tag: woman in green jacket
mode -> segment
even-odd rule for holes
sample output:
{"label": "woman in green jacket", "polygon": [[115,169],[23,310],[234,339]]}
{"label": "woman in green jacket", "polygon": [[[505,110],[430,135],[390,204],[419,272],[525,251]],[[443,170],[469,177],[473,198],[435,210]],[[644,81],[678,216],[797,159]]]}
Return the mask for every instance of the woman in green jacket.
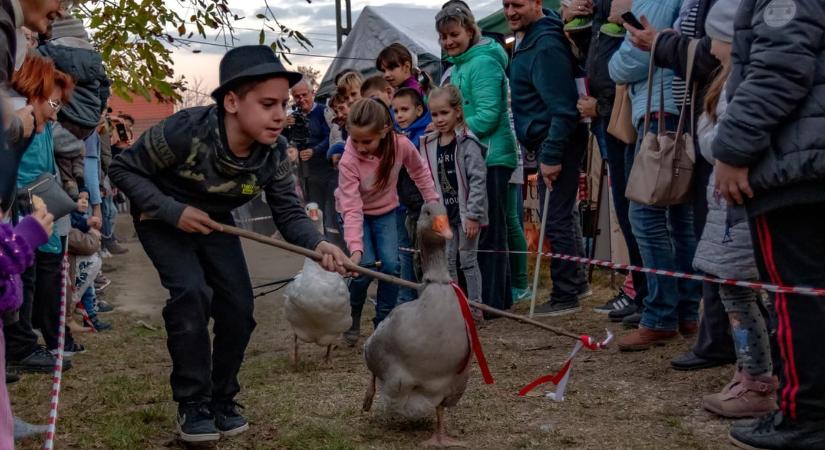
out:
{"label": "woman in green jacket", "polygon": [[[506,250],[508,246],[508,225],[507,220],[509,209],[517,207],[508,200],[509,180],[518,160],[516,141],[510,125],[508,102],[509,90],[506,73],[508,58],[502,46],[492,39],[482,37],[471,11],[463,0],[449,1],[436,16],[436,26],[442,48],[447,55],[446,60],[453,64],[450,83],[459,88],[464,99],[465,120],[469,128],[487,148],[486,160],[487,168],[487,190],[490,214],[489,225],[482,230],[479,246],[479,250]],[[482,277],[482,297],[485,304],[502,309],[509,309],[512,305],[511,283],[508,256],[504,253],[485,253],[481,252],[478,259]],[[510,229],[516,225],[521,230],[520,224],[510,224]],[[526,256],[524,269],[526,273]]]}

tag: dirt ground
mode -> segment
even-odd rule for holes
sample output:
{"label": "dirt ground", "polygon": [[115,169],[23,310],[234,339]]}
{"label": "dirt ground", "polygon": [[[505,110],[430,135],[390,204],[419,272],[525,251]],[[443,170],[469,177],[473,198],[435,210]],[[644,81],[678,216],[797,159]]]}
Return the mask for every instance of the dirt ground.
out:
{"label": "dirt ground", "polygon": [[[476,366],[464,399],[447,413],[449,431],[474,449],[532,449],[565,448],[600,449],[727,448],[728,423],[700,409],[700,396],[718,389],[727,382],[733,367],[687,373],[670,370],[669,359],[688,348],[686,340],[642,353],[620,353],[614,348],[598,352],[581,351],[574,364],[565,401],[557,403],[543,397],[518,398],[517,391],[534,378],[558,370],[574,344],[571,340],[501,318],[484,324],[479,331],[496,384],[484,385]],[[167,295],[136,239],[128,239],[129,254],[106,260],[113,283],[103,296],[118,308],[104,317],[116,327],[110,332],[77,336],[89,351],[74,357],[75,367],[65,374],[58,421],[56,449],[148,449],[181,448],[173,434],[175,409],[168,383],[170,366],[160,312]],[[368,376],[360,347],[336,349],[333,369],[321,368],[323,349],[305,344],[301,346],[302,362],[295,372],[286,358],[292,334],[282,314],[283,300],[280,292],[256,299],[256,328],[240,376],[243,389],[238,399],[251,423],[250,432],[218,443],[217,449],[409,449],[429,437],[432,427],[430,420],[412,423],[359,411]],[[48,411],[51,376],[28,375],[10,387],[15,413],[32,422],[45,423]],[[290,276],[299,269],[302,259],[253,243],[244,243],[254,284]],[[602,337],[606,326],[618,335],[624,331],[591,309],[607,300],[612,291],[603,282],[577,315],[547,320],[550,325]],[[363,332],[367,332],[374,311],[365,308]],[[120,235],[133,236],[127,220],[121,219]],[[18,447],[25,449],[39,448],[43,443],[35,439]],[[524,313],[529,306],[520,303],[514,310]]]}

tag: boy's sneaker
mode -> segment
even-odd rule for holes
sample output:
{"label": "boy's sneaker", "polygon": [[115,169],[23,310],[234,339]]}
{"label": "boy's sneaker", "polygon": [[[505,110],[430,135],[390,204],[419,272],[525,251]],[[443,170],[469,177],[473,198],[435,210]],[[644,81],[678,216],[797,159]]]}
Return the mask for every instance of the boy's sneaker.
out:
{"label": "boy's sneaker", "polygon": [[601,314],[608,314],[614,311],[617,311],[622,309],[629,305],[633,304],[633,300],[628,297],[624,292],[620,290],[615,297],[607,301],[604,305],[593,308],[594,311]]}
{"label": "boy's sneaker", "polygon": [[96,292],[101,292],[107,288],[111,284],[111,280],[110,280],[105,276],[101,273],[94,279],[94,287]]}
{"label": "boy's sneaker", "polygon": [[735,422],[730,431],[729,438],[736,447],[748,449],[811,449],[822,448],[825,437],[825,421],[801,420],[789,421],[781,411],[775,411],[770,414],[754,421],[744,421],[740,424]]}
{"label": "boy's sneaker", "polygon": [[87,321],[87,326],[94,328],[98,332],[106,331],[111,329],[114,327],[109,323],[105,322],[101,320],[97,317],[94,317]]}
{"label": "boy's sneaker", "polygon": [[223,436],[235,436],[249,429],[249,425],[247,419],[239,413],[239,409],[244,407],[233,400],[226,402],[216,402],[212,404],[212,411],[214,415],[216,427]]}
{"label": "boy's sneaker", "polygon": [[[12,371],[17,371],[23,373],[52,373],[56,362],[56,357],[43,347],[37,347],[33,352],[20,360],[7,360],[7,370]],[[64,361],[64,370],[65,364],[69,361]]]}
{"label": "boy's sneaker", "polygon": [[[76,354],[84,353],[87,351],[83,345],[76,342],[73,342],[71,346],[65,346],[63,354],[66,358],[74,356]],[[50,350],[50,353],[55,356],[57,355],[57,350]]]}
{"label": "boy's sneaker", "polygon": [[532,295],[532,290],[529,287],[525,288],[511,288],[512,293],[513,303],[518,303],[522,301],[529,300]]}
{"label": "boy's sneaker", "polygon": [[608,317],[611,322],[622,322],[624,318],[634,314],[638,311],[638,307],[635,303],[631,301],[632,302],[621,309],[608,312]]}
{"label": "boy's sneaker", "polygon": [[610,37],[623,38],[627,30],[622,26],[618,24],[609,22],[603,24],[600,28],[600,32]]}
{"label": "boy's sneaker", "polygon": [[99,313],[105,313],[113,311],[115,309],[112,305],[105,301],[101,300],[98,299],[96,305],[96,312]]}
{"label": "boy's sneaker", "polygon": [[564,31],[569,32],[580,31],[589,29],[592,25],[592,16],[581,16],[575,18],[568,22],[564,26]]}
{"label": "boy's sneaker", "polygon": [[194,402],[192,403],[181,403],[178,408],[177,429],[181,441],[194,443],[205,442],[213,442],[220,440],[220,434],[215,425],[215,420],[212,413],[206,404]]}
{"label": "boy's sneaker", "polygon": [[534,311],[534,317],[552,317],[561,316],[574,313],[580,311],[581,309],[578,302],[564,302],[566,303],[555,302],[551,300],[543,304],[536,307]]}

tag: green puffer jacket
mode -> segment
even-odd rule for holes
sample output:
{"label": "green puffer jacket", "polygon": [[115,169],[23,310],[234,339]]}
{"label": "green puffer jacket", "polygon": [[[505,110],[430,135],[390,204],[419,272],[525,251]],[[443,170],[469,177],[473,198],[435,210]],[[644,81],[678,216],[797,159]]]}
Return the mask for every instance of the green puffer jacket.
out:
{"label": "green puffer jacket", "polygon": [[509,88],[506,73],[508,58],[503,48],[492,39],[482,38],[479,43],[471,47],[465,52],[455,57],[447,57],[448,61],[454,64],[451,77],[451,83],[459,88],[464,98],[464,114],[467,125],[476,137],[488,148],[486,163],[488,167],[499,166],[516,168],[518,158],[515,138],[511,128],[508,103]]}

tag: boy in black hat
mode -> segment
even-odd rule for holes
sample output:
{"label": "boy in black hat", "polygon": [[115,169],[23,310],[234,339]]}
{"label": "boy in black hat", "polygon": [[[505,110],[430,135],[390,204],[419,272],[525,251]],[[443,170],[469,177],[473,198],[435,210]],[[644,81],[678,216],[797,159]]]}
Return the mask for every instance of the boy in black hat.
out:
{"label": "boy in black hat", "polygon": [[[254,326],[252,288],[239,238],[221,232],[221,223],[232,224],[231,211],[263,191],[272,211],[273,220],[286,240],[324,254],[323,267],[344,273],[343,264],[347,259],[341,250],[323,239],[305,213],[296,194],[286,150],[286,140],[280,136],[286,123],[289,88],[301,79],[301,74],[286,71],[271,49],[265,46],[244,46],[228,51],[220,63],[220,85],[212,94],[218,105],[184,109],[145,132],[131,149],[122,153],[111,163],[110,179],[130,198],[137,234],[171,296],[163,311],[168,338],[167,344],[173,363],[171,382],[174,400],[179,403],[178,429],[182,440],[190,442],[216,441],[223,435],[235,435],[249,428],[246,419],[239,414],[234,398],[240,389],[237,377]],[[211,353],[208,327],[210,317],[214,320],[214,348]]]}

